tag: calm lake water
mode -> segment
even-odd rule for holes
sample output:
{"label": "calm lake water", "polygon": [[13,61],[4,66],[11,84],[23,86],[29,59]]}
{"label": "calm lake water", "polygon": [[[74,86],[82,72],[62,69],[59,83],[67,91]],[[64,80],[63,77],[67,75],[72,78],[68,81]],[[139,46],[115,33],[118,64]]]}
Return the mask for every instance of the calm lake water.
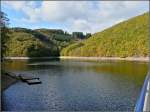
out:
{"label": "calm lake water", "polygon": [[17,111],[17,110],[21,111],[26,110],[26,111],[31,110],[29,111],[38,110],[53,111],[55,110],[59,111],[63,110],[64,111],[72,111],[70,110],[79,111],[77,110],[84,111],[133,111],[141,89],[143,82],[148,70],[148,63],[144,62],[115,61],[94,61],[60,60],[15,60],[6,61],[3,66],[6,69],[15,73],[22,73],[36,77],[39,77],[43,84],[33,85],[27,85],[26,83],[18,82],[11,86],[2,93],[2,104],[3,110],[10,111]]}

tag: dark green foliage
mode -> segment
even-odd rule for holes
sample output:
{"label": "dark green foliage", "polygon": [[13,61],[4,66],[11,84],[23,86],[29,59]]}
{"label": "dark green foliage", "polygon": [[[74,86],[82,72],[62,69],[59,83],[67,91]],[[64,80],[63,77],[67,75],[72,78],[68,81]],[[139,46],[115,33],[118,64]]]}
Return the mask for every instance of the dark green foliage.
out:
{"label": "dark green foliage", "polygon": [[91,33],[86,33],[85,38],[88,38],[92,36]]}
{"label": "dark green foliage", "polygon": [[61,34],[65,34],[63,30],[59,29],[36,29],[36,31],[43,32],[43,33],[47,33],[52,34],[50,33]]}
{"label": "dark green foliage", "polygon": [[120,23],[105,30],[101,32],[96,33],[89,38],[90,39],[85,40],[82,42],[83,44],[82,46],[74,47],[72,49],[72,46],[76,46],[76,44],[71,45],[62,50],[62,53],[60,54],[67,56],[98,56],[103,57],[101,56],[112,57],[118,57],[141,56],[148,56],[148,50],[149,40],[148,35],[149,29],[148,31],[149,26],[148,22],[149,18],[149,14],[147,13],[144,14]]}
{"label": "dark green foliage", "polygon": [[61,49],[69,45],[75,41],[75,38],[71,38],[73,37],[68,33],[61,30],[47,29],[36,29],[38,30],[34,30],[40,33],[45,36],[57,46],[58,46],[59,50],[63,50]]}
{"label": "dark green foliage", "polygon": [[30,45],[27,49],[27,56],[30,57],[37,57],[50,56],[59,56],[59,54],[57,53],[60,53],[54,50],[50,50],[50,49],[45,47],[44,45],[40,44],[34,45],[36,44],[34,44]]}
{"label": "dark green foliage", "polygon": [[86,33],[86,35],[83,34],[83,32],[73,32],[72,35],[73,38],[80,39],[86,39],[90,37],[91,35],[91,33]]}
{"label": "dark green foliage", "polygon": [[84,39],[84,35],[83,32],[73,32],[72,35],[72,37],[82,39]]}

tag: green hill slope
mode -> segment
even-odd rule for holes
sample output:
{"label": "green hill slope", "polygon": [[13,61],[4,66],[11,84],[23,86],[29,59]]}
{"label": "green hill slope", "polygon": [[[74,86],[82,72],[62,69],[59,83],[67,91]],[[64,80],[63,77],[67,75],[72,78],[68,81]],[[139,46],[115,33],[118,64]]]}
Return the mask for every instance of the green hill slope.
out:
{"label": "green hill slope", "polygon": [[145,14],[132,18],[128,20],[115,25],[101,32],[96,33],[93,35],[88,39],[84,41],[73,44],[67,47],[62,50],[61,55],[66,56],[98,56],[103,57],[101,56],[114,57],[119,57],[138,56],[148,56],[148,46],[149,42],[148,31],[148,23],[149,17],[148,13],[145,13]]}
{"label": "green hill slope", "polygon": [[72,43],[74,43],[75,39],[76,38],[71,37],[73,36],[68,33],[63,31],[63,30],[49,29],[36,29],[38,30],[34,30],[42,34],[47,37],[50,41],[54,42],[54,44],[58,46],[59,50],[63,50],[61,49],[67,46]]}
{"label": "green hill slope", "polygon": [[22,57],[20,56],[29,57],[38,57],[55,56],[59,56],[60,54],[60,50],[65,47],[71,43],[73,43],[75,39],[72,38],[69,34],[65,33],[61,30],[57,30],[43,29],[34,30],[23,28],[9,28],[9,40],[8,38],[5,44],[6,48],[5,56],[8,57]]}
{"label": "green hill slope", "polygon": [[52,56],[58,56],[59,54],[58,48],[57,47],[53,42],[47,41],[46,37],[33,31],[29,29],[21,28],[12,28],[14,29],[10,29],[10,31],[9,38],[5,44],[6,45],[6,49],[5,56],[16,57],[26,56],[29,57],[35,57]]}

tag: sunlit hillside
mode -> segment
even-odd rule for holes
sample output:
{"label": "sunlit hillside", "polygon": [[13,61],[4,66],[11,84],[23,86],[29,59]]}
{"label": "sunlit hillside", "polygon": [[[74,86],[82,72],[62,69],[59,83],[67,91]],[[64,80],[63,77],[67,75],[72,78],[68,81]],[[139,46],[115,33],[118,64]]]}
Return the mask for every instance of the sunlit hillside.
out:
{"label": "sunlit hillside", "polygon": [[115,25],[109,28],[104,30],[104,31],[93,34],[90,38],[82,42],[79,42],[71,45],[64,49],[63,50],[61,53],[61,55],[70,56],[98,56],[117,57],[140,56],[148,56],[148,32],[148,23],[149,17],[148,13],[144,13],[144,14],[130,19],[128,20]]}

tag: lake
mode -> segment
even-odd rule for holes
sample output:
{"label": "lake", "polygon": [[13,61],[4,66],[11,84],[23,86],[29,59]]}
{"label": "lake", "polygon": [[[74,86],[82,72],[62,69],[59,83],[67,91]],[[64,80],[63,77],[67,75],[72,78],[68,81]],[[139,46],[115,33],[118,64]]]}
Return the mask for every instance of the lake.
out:
{"label": "lake", "polygon": [[15,73],[24,73],[22,74],[30,75],[35,77],[39,77],[43,84],[32,85],[28,85],[25,83],[19,81],[11,86],[2,93],[2,104],[3,110],[8,111],[31,111],[35,110],[42,111],[40,110],[51,111],[133,111],[137,100],[140,94],[141,88],[148,70],[148,62],[119,61],[94,61],[68,60],[46,60],[7,60],[2,66],[6,69]]}

